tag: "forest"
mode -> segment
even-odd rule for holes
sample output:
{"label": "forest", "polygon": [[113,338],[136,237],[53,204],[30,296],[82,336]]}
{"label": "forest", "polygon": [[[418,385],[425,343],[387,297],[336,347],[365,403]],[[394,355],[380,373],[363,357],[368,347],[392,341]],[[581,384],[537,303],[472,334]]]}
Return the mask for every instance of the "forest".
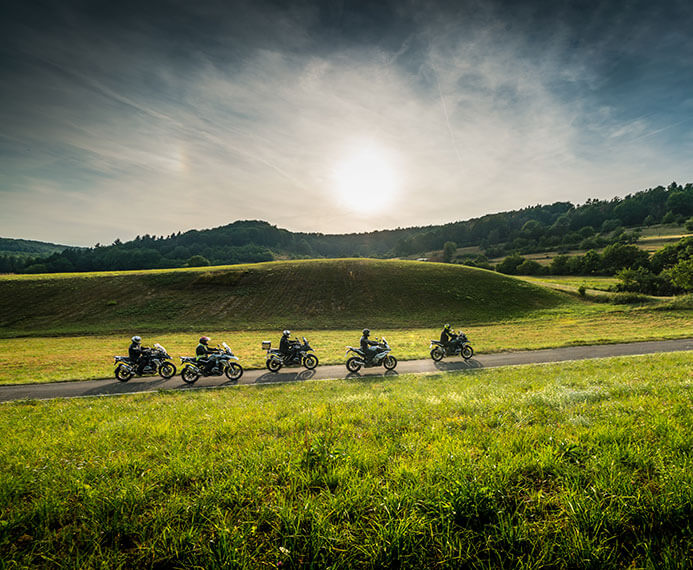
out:
{"label": "forest", "polygon": [[[342,235],[294,232],[279,228],[264,221],[237,221],[217,228],[173,233],[167,236],[141,235],[126,243],[116,239],[111,245],[98,244],[89,248],[68,248],[48,254],[16,255],[7,250],[0,255],[0,273],[38,273],[146,269],[260,262],[278,259],[357,257],[381,258],[423,256],[428,252],[473,246],[479,247],[484,254],[456,260],[471,265],[486,266],[488,258],[510,257],[499,264],[498,270],[508,273],[523,273],[521,255],[546,251],[596,250],[610,246],[622,253],[624,246],[637,241],[638,233],[627,229],[663,223],[685,223],[693,214],[693,184],[680,185],[673,182],[666,187],[660,186],[609,200],[590,199],[577,206],[567,202],[539,205],[436,226],[414,227]],[[623,269],[646,267],[639,257],[627,267],[607,261],[596,267],[592,255],[579,263],[557,257],[551,271],[599,273],[612,274]],[[451,252],[444,260],[453,261]]]}

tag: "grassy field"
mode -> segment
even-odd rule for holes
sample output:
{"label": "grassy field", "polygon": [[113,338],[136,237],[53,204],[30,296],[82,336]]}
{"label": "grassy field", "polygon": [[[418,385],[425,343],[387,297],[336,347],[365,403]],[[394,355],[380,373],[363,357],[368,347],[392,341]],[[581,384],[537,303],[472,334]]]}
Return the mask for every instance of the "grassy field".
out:
{"label": "grassy field", "polygon": [[[689,310],[666,311],[649,308],[616,307],[612,305],[586,303],[571,305],[530,318],[490,324],[463,326],[477,353],[546,348],[570,345],[607,343],[689,337],[693,328],[693,312]],[[113,355],[126,354],[129,338],[117,335],[0,339],[0,384],[14,384],[113,377]],[[212,337],[212,345],[226,340],[245,368],[260,368],[264,366],[265,354],[260,347],[262,340],[270,340],[277,345],[280,331],[206,331],[199,331]],[[439,337],[441,328],[396,329],[373,329],[374,334],[387,337],[395,356],[401,360],[429,358],[429,340]],[[361,334],[359,329],[335,330],[300,330],[292,331],[308,338],[322,364],[344,363],[345,345],[357,345]],[[168,333],[145,336],[144,343],[148,345],[158,341],[165,346],[179,366],[179,355],[193,355],[198,335],[187,333]],[[455,327],[465,324],[452,321]]]}
{"label": "grassy field", "polygon": [[0,559],[3,567],[296,568],[689,568],[693,550],[693,366],[689,353],[481,371],[454,375],[411,376],[204,391],[5,404],[0,407],[0,431],[11,436],[0,440]]}
{"label": "grassy field", "polygon": [[364,318],[374,327],[421,327],[445,321],[455,314],[464,315],[465,323],[481,323],[527,316],[538,310],[550,309],[575,302],[571,297],[492,272],[453,265],[415,262],[344,259],[279,262],[186,270],[0,277],[0,337],[124,333],[130,336],[134,330],[156,332],[215,330],[251,330],[297,328],[344,329],[364,327]]}
{"label": "grassy field", "polygon": [[544,276],[540,277],[526,276],[516,276],[517,278],[531,283],[558,286],[558,290],[575,291],[581,286],[594,291],[610,291],[610,288],[621,282],[618,278],[605,276]]}

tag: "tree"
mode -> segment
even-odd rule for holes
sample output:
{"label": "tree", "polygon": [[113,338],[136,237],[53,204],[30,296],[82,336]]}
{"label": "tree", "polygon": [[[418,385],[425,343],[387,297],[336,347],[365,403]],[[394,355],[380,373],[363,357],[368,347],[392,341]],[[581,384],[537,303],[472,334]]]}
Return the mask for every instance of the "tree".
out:
{"label": "tree", "polygon": [[690,259],[683,260],[676,264],[674,267],[667,271],[667,275],[674,285],[686,291],[693,291],[693,258],[688,258]]}
{"label": "tree", "polygon": [[443,260],[448,263],[452,261],[452,259],[456,252],[457,248],[457,244],[452,241],[446,241],[443,247]]}
{"label": "tree", "polygon": [[570,258],[566,255],[558,255],[552,259],[551,263],[549,267],[549,273],[556,275],[565,275],[570,273],[569,268],[568,259]]}
{"label": "tree", "polygon": [[506,274],[517,274],[517,269],[526,259],[516,253],[512,255],[507,257],[495,267],[497,271]]}
{"label": "tree", "polygon": [[615,273],[620,270],[626,268],[635,268],[648,266],[648,253],[634,245],[626,245],[622,243],[617,243],[607,246],[602,253],[602,266],[605,271],[609,273]]}
{"label": "tree", "polygon": [[522,275],[540,275],[545,273],[544,267],[536,261],[528,259],[525,259],[516,269],[517,274]]}
{"label": "tree", "polygon": [[201,255],[194,255],[185,262],[188,267],[194,267],[209,266],[211,262],[206,258]]}

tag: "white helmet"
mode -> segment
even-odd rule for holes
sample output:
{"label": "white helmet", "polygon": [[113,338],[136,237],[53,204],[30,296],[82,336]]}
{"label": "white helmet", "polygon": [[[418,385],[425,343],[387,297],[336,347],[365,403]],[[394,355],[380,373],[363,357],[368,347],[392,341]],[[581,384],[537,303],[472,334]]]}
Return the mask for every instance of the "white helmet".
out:
{"label": "white helmet", "polygon": [[131,338],[132,342],[136,343],[140,343],[141,341],[141,337],[136,335]]}
{"label": "white helmet", "polygon": [[288,330],[284,330],[282,334],[284,335],[282,336],[287,336],[287,337],[291,335],[290,330],[286,329]]}

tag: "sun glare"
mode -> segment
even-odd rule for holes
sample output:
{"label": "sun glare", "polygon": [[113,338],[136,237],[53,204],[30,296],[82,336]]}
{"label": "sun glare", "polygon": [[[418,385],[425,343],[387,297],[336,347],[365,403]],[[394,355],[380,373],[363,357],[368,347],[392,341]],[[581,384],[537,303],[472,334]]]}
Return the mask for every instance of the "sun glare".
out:
{"label": "sun glare", "polygon": [[333,172],[334,191],[342,204],[348,208],[369,215],[377,215],[382,209],[393,201],[397,192],[398,181],[392,158],[387,151],[375,145],[366,145],[347,153],[337,164]]}

